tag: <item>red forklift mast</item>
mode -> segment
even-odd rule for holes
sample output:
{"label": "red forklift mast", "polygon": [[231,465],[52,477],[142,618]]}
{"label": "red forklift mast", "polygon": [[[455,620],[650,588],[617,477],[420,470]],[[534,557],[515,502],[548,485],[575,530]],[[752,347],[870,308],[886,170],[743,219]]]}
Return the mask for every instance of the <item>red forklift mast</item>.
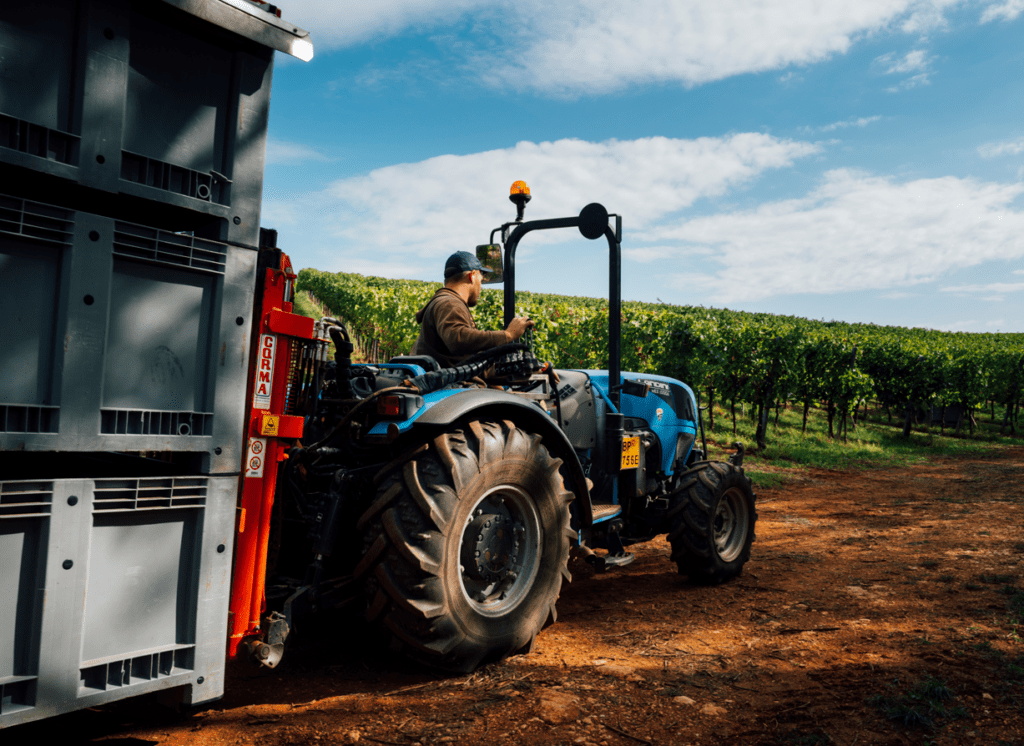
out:
{"label": "red forklift mast", "polygon": [[287,458],[287,449],[303,434],[303,417],[291,414],[298,394],[296,372],[301,363],[304,344],[314,339],[315,320],[292,313],[295,275],[289,257],[276,248],[276,231],[262,231],[255,314],[247,396],[247,443],[242,472],[230,610],[228,658],[236,658],[243,643],[250,643],[250,650],[268,665],[276,665],[276,660],[266,660],[273,652],[264,642],[267,630],[263,628],[261,620],[265,607],[265,582],[272,510],[280,463]]}

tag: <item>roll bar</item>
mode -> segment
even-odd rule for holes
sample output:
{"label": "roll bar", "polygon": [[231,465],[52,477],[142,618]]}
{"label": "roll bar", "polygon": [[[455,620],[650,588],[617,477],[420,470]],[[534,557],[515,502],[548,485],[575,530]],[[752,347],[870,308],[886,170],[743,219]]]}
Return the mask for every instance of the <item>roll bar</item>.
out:
{"label": "roll bar", "polygon": [[[578,216],[574,217],[507,223],[500,228],[504,246],[504,324],[506,328],[515,316],[515,252],[522,238],[532,231],[552,229],[577,227],[583,236],[591,240],[604,236],[607,240],[609,248],[609,371],[610,399],[618,410],[620,404],[619,387],[621,383],[621,245],[622,220],[619,214],[610,214],[600,203],[592,203],[583,208]],[[609,224],[609,218],[616,218],[614,231]]]}

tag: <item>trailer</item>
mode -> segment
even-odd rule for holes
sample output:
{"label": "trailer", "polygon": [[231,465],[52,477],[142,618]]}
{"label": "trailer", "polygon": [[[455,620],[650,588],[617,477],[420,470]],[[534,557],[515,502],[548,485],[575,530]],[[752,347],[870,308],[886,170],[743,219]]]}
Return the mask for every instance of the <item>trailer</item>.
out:
{"label": "trailer", "polygon": [[286,414],[296,339],[312,337],[312,323],[289,314],[294,274],[272,231],[260,230],[260,209],[274,51],[309,60],[314,52],[308,33],[284,20],[276,7],[250,0],[36,0],[0,5],[0,368],[0,728],[157,691],[185,705],[222,697],[227,654],[259,630],[267,521],[261,506],[271,499],[281,441],[301,436],[302,421]]}

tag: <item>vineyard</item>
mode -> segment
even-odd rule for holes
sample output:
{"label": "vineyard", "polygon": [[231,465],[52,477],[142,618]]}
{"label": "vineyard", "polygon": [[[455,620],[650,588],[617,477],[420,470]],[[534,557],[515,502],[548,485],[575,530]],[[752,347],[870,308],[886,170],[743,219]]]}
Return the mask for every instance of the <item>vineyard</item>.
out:
{"label": "vineyard", "polygon": [[[980,334],[818,321],[792,317],[685,306],[624,302],[622,310],[622,370],[670,375],[691,385],[711,414],[708,425],[715,430],[714,405],[724,408],[730,419],[734,431],[738,407],[755,417],[757,447],[765,448],[771,411],[785,404],[802,408],[804,429],[812,406],[825,410],[829,437],[847,437],[871,401],[902,423],[907,436],[915,422],[934,421],[959,433],[974,434],[979,411],[1000,422],[1000,431],[1015,435],[1024,387],[1024,334]],[[439,287],[436,283],[378,278],[305,269],[299,273],[298,290],[308,292],[345,322],[373,362],[408,352],[420,331],[414,316]],[[517,315],[530,316],[536,323],[532,341],[536,354],[562,368],[607,368],[608,304],[604,299],[517,292]],[[502,291],[485,289],[473,314],[479,328],[502,329]]]}

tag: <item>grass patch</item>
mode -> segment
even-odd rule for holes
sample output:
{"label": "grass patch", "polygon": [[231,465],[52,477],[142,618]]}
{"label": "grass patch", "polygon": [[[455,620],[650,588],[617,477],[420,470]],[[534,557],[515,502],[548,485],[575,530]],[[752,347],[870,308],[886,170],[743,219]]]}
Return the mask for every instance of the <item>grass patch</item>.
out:
{"label": "grass patch", "polygon": [[765,472],[745,470],[745,472],[755,487],[769,489],[778,487],[784,484],[788,480],[785,474],[774,472]]}
{"label": "grass patch", "polygon": [[315,307],[307,292],[297,292],[293,298],[293,312],[300,315],[318,320],[323,316]]}
{"label": "grass patch", "polygon": [[[909,440],[901,436],[901,424],[888,425],[884,418],[874,417],[858,425],[856,430],[849,430],[846,443],[840,438],[830,439],[827,434],[827,418],[822,410],[812,409],[809,413],[806,433],[802,433],[802,407],[782,409],[778,427],[774,423],[774,411],[772,411],[768,429],[767,448],[751,456],[750,469],[755,472],[758,460],[783,461],[806,466],[829,469],[855,469],[889,467],[930,462],[937,457],[951,457],[988,452],[999,447],[1024,445],[1024,437],[1000,436],[984,428],[976,431],[974,436],[952,437],[952,430],[945,436],[936,427],[926,432],[913,431]],[[732,452],[731,443],[739,440],[750,448],[754,444],[756,425],[749,417],[741,417],[737,407],[737,428],[734,436],[729,412],[715,405],[715,429],[707,431],[710,458],[721,459]]]}
{"label": "grass patch", "polygon": [[868,702],[877,708],[888,719],[908,727],[935,728],[946,721],[966,716],[967,710],[956,703],[954,694],[945,683],[938,679],[930,677],[913,686],[905,692],[899,692],[897,688],[898,682],[890,686],[891,693],[875,695]]}
{"label": "grass patch", "polygon": [[1011,583],[1014,579],[1014,575],[1004,574],[982,574],[977,577],[978,582],[986,584],[997,585],[1003,585]]}
{"label": "grass patch", "polygon": [[[293,297],[293,313],[318,321],[324,316],[311,299],[308,292],[296,292]],[[335,346],[333,342],[328,342],[328,359],[333,361],[336,351]]]}
{"label": "grass patch", "polygon": [[1020,655],[1006,662],[1005,669],[1007,676],[1017,682],[1024,681],[1024,656]]}
{"label": "grass patch", "polygon": [[1008,599],[1008,608],[1012,623],[1017,624],[1024,624],[1024,591],[1017,591]]}

